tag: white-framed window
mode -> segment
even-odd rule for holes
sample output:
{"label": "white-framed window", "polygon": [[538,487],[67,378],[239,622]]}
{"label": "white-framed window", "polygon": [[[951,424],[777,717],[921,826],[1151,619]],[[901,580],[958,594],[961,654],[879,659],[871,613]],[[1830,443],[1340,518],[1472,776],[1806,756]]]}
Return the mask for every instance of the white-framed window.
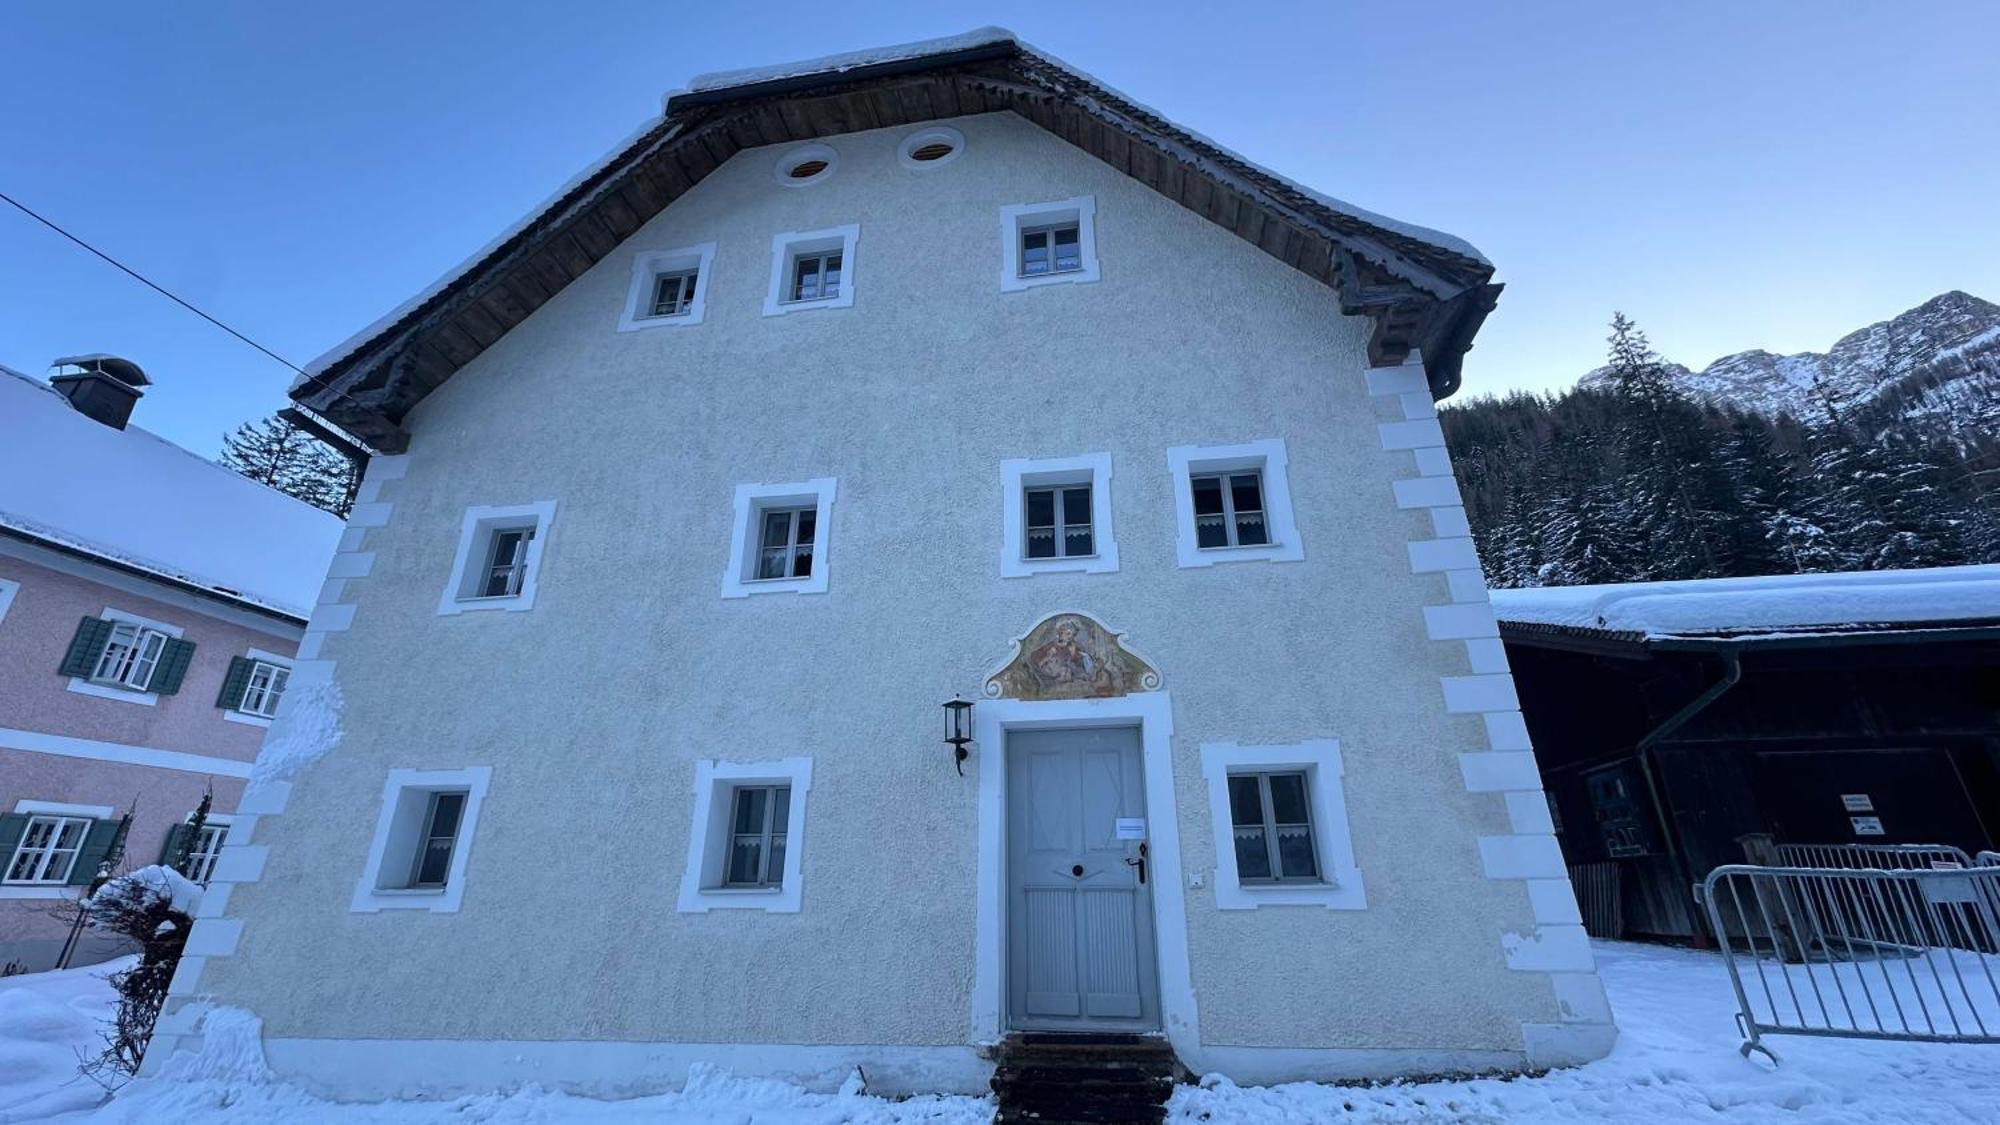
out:
{"label": "white-framed window", "polygon": [[1176,498],[1177,558],[1180,567],[1200,567],[1235,561],[1297,561],[1303,559],[1303,548],[1294,519],[1288,479],[1286,450],[1282,439],[1267,439],[1238,445],[1206,447],[1176,447],[1167,452]]}
{"label": "white-framed window", "polygon": [[789,784],[740,784],[733,787],[732,796],[730,851],[724,870],[722,886],[732,888],[781,888],[785,859],[791,788]]}
{"label": "white-framed window", "polygon": [[437,609],[441,615],[483,610],[527,610],[535,600],[540,563],[557,502],[546,500],[524,505],[471,507],[465,513],[451,576]]}
{"label": "white-framed window", "polygon": [[814,231],[781,233],[773,237],[771,276],[763,313],[772,316],[810,309],[851,307],[856,293],[856,250],[859,228],[857,223]]}
{"label": "white-framed window", "polygon": [[[95,660],[83,667],[71,667],[67,688],[71,692],[147,706],[156,705],[162,690],[177,690],[192,646],[183,644],[179,660],[172,660],[169,642],[181,640],[184,631],[181,627],[107,606],[98,618],[110,627]],[[177,670],[163,674],[163,666],[170,664]]]}
{"label": "white-framed window", "polygon": [[840,160],[837,150],[825,143],[809,143],[788,149],[780,155],[772,172],[778,183],[787,187],[806,187],[823,181],[834,173]]}
{"label": "white-framed window", "polygon": [[797,757],[760,762],[696,761],[694,813],[677,910],[686,914],[733,908],[758,909],[776,913],[796,913],[801,907],[801,868],[807,798],[811,785],[811,758]]}
{"label": "white-framed window", "polygon": [[1003,255],[1000,286],[1004,293],[1052,284],[1083,283],[1099,281],[1099,266],[1094,230],[1094,196],[1084,196],[1073,199],[1037,204],[1003,206],[1001,216]]}
{"label": "white-framed window", "polygon": [[20,586],[18,581],[0,578],[0,623],[4,621]]}
{"label": "white-framed window", "polygon": [[29,817],[0,882],[18,885],[64,885],[68,883],[93,823],[92,818],[50,814],[40,814]]}
{"label": "white-framed window", "polygon": [[722,597],[734,598],[772,592],[823,593],[828,589],[831,519],[836,487],[835,478],[817,478],[809,481],[781,484],[740,484],[736,487],[730,557],[722,582]]}
{"label": "white-framed window", "polygon": [[1245,909],[1281,905],[1314,905],[1332,909],[1365,909],[1365,891],[1354,856],[1344,793],[1344,769],[1337,740],[1318,740],[1290,745],[1242,746],[1228,742],[1200,745],[1201,768],[1209,789],[1216,848],[1215,899],[1219,909]]}
{"label": "white-framed window", "polygon": [[169,636],[159,629],[127,622],[116,622],[94,669],[89,678],[92,682],[139,691],[146,691]]}
{"label": "white-framed window", "polygon": [[246,654],[232,659],[217,701],[225,719],[235,722],[267,727],[275,716],[289,682],[292,668],[291,658],[252,647]]}
{"label": "white-framed window", "polygon": [[1020,577],[1047,572],[1072,571],[1091,573],[1115,572],[1119,566],[1110,499],[1111,454],[1095,453],[1076,457],[1041,459],[1010,459],[1002,462],[1003,511],[1000,571],[1003,577]]}
{"label": "white-framed window", "polygon": [[918,130],[903,139],[898,148],[899,161],[906,167],[917,170],[927,170],[943,166],[958,158],[965,146],[965,138],[958,130],[944,126],[930,126]]}
{"label": "white-framed window", "polygon": [[357,882],[351,907],[353,913],[407,908],[449,913],[459,910],[479,811],[490,784],[490,767],[471,767],[449,770],[391,769],[384,788],[382,805],[364,872]]}
{"label": "white-framed window", "polygon": [[290,669],[280,664],[259,660],[254,662],[246,688],[241,709],[244,713],[265,718],[273,717],[288,681]]}
{"label": "white-framed window", "polygon": [[229,822],[213,815],[206,819],[189,846],[187,876],[192,881],[205,887],[212,877],[216,863],[230,828]]}
{"label": "white-framed window", "polygon": [[708,242],[696,246],[641,252],[634,257],[628,297],[618,326],[620,333],[656,327],[690,326],[702,323],[716,243]]}

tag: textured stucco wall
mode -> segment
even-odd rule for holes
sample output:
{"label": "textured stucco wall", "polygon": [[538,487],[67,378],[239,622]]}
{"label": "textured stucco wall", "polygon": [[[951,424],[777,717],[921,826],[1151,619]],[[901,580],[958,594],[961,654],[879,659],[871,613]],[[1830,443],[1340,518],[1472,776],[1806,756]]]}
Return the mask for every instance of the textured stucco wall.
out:
{"label": "textured stucco wall", "polygon": [[[1097,614],[1159,665],[1174,703],[1174,774],[1188,872],[1215,866],[1198,744],[1339,738],[1367,910],[1218,912],[1207,889],[1188,891],[1188,939],[1204,1040],[1213,1044],[1521,1050],[1521,1022],[1557,1018],[1547,978],[1504,967],[1500,933],[1534,927],[1523,885],[1486,879],[1473,837],[1508,830],[1498,797],[1466,794],[1456,754],[1486,748],[1479,717],[1444,714],[1438,677],[1467,672],[1463,648],[1427,642],[1420,607],[1446,598],[1441,576],[1412,576],[1405,543],[1432,535],[1429,519],[1390,500],[1410,454],[1383,451],[1363,381],[1367,322],[1340,317],[1333,293],[1016,117],[955,120],[970,142],[959,160],[918,172],[897,163],[898,129],[837,137],[838,173],[804,190],[773,182],[778,147],[740,154],[461,372],[408,419],[415,438],[387,525],[367,533],[373,568],[349,588],[353,626],[326,636],[346,705],[340,746],[297,778],[284,814],[259,824],[263,881],[236,886],[229,914],[245,921],[237,955],[210,963],[199,990],[259,1012],[271,1037],[397,1037],[953,1044],[967,1039],[974,936],[975,771],[960,779],[939,740],[939,701],[978,687],[1029,625],[1058,608]],[[760,759],[812,755],[801,913],[675,913],[698,758]],[[460,914],[349,914],[388,769],[492,766]],[[1305,561],[1177,569],[1167,448],[1284,437]],[[1119,573],[998,577],[1001,460],[1111,451]],[[720,598],[735,484],[838,477],[828,594]],[[435,615],[467,506],[558,501],[532,612]],[[1000,207],[1094,194],[1102,282],[999,293]],[[773,233],[860,223],[853,308],[761,317]],[[617,334],[634,253],[717,241],[705,324]]]}

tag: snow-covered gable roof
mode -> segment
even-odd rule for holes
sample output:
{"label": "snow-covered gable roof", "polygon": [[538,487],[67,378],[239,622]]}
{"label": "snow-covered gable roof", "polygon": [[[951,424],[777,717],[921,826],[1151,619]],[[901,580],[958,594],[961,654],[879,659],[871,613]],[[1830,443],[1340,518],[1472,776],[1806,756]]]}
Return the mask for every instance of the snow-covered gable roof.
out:
{"label": "snow-covered gable roof", "polygon": [[1496,616],[1503,624],[1583,631],[1644,639],[1699,638],[1743,640],[1800,634],[1878,632],[1977,622],[2000,622],[2000,564],[1955,567],[1495,590],[1491,594]]}
{"label": "snow-covered gable roof", "polygon": [[1307,188],[1182,126],[1000,28],[783,64],[702,75],[665,98],[664,112],[439,281],[311,362],[291,396],[385,452],[398,452],[407,444],[400,420],[423,397],[740,149],[984,112],[1013,111],[1339,292],[1340,312],[1375,318],[1370,360],[1395,364],[1420,347],[1436,395],[1457,389],[1461,356],[1498,297],[1492,263],[1462,239],[1377,214]]}
{"label": "snow-covered gable roof", "polygon": [[62,548],[302,621],[308,618],[343,526],[339,518],[247,478],[138,427],[112,429],[78,412],[58,393],[40,381],[0,365],[0,526]]}

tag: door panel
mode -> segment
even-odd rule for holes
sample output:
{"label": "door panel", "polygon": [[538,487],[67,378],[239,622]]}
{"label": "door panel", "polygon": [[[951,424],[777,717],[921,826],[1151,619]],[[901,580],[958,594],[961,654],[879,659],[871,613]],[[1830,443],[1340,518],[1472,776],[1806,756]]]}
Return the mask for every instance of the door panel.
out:
{"label": "door panel", "polygon": [[1136,864],[1144,841],[1119,839],[1118,820],[1146,817],[1139,733],[1135,727],[1014,733],[1008,735],[1008,882],[1010,1014],[1013,1027],[1147,1029],[1159,1026],[1150,886],[1141,882]]}

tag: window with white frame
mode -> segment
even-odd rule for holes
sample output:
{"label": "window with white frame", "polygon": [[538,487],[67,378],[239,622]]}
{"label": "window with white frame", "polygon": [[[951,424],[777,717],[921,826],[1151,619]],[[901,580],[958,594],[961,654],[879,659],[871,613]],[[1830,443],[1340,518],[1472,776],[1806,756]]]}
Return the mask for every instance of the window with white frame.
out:
{"label": "window with white frame", "polygon": [[695,762],[695,802],[686,865],[678,902],[679,912],[698,913],[716,909],[743,908],[782,913],[798,912],[802,900],[801,856],[807,798],[811,784],[811,758],[799,757],[761,762],[725,762],[706,760]]}
{"label": "window with white frame", "polygon": [[773,238],[772,271],[764,309],[766,317],[815,308],[842,308],[852,306],[856,291],[855,256],[859,227],[855,224],[815,231],[782,233]]}
{"label": "window with white frame", "polygon": [[67,884],[93,824],[90,818],[56,815],[34,815],[29,817],[6,869],[4,882],[11,884]]}
{"label": "window with white frame", "polygon": [[827,590],[829,557],[828,540],[835,485],[833,478],[820,478],[799,483],[737,486],[730,556],[721,591],[726,599],[770,592],[822,593]]}
{"label": "window with white frame", "polygon": [[1177,560],[1181,567],[1202,567],[1224,562],[1249,561],[1297,561],[1303,558],[1303,548],[1293,515],[1284,442],[1277,438],[1236,445],[1207,447],[1176,447],[1167,452],[1176,495]]}
{"label": "window with white frame", "polygon": [[618,328],[623,332],[655,327],[686,326],[701,323],[704,318],[707,284],[717,244],[711,242],[695,246],[664,250],[641,252],[635,256],[627,299]]}
{"label": "window with white frame", "polygon": [[407,886],[411,888],[442,888],[447,885],[451,858],[456,846],[458,829],[462,819],[468,793],[456,790],[443,790],[429,792],[424,819]]}
{"label": "window with white frame", "polygon": [[90,678],[93,682],[120,687],[135,691],[146,691],[169,639],[167,634],[157,629],[126,622],[115,622]]}
{"label": "window with white frame", "polygon": [[1228,775],[1231,819],[1239,881],[1245,883],[1319,882],[1305,770],[1236,772]]}
{"label": "window with white frame", "polygon": [[817,516],[817,506],[773,506],[760,509],[761,530],[754,580],[761,581],[807,578],[811,575]]}
{"label": "window with white frame", "polygon": [[203,824],[189,847],[186,876],[192,881],[205,887],[213,876],[214,868],[229,829],[227,824],[210,821]]}
{"label": "window with white frame", "polygon": [[279,664],[258,660],[253,662],[240,708],[244,713],[266,718],[275,716],[278,704],[288,683],[289,669]]}
{"label": "window with white frame", "polygon": [[726,887],[777,887],[782,885],[791,789],[789,785],[745,784],[733,788],[731,848],[722,885]]}
{"label": "window with white frame", "polygon": [[841,290],[843,256],[840,250],[801,252],[793,257],[790,268],[791,279],[786,300],[790,302],[805,302],[838,297]]}
{"label": "window with white frame", "polygon": [[0,622],[4,622],[10,607],[20,587],[20,583],[16,581],[0,578]]}
{"label": "window with white frame", "polygon": [[1013,205],[1002,208],[1002,232],[1003,254],[1001,284],[1002,291],[1016,291],[1048,284],[1094,282],[1100,278],[1094,230],[1094,197],[1085,197],[1039,204]]}
{"label": "window with white frame", "polygon": [[82,618],[58,671],[69,677],[67,691],[147,706],[156,705],[160,696],[176,694],[182,686],[196,645],[182,638],[183,628],[107,606],[100,616]]}
{"label": "window with white frame", "polygon": [[542,552],[555,509],[554,500],[524,505],[475,507],[465,512],[452,574],[438,609],[442,615],[489,609],[524,610],[533,607]]}
{"label": "window with white frame", "polygon": [[472,767],[452,770],[392,770],[385,785],[382,807],[364,871],[357,883],[351,908],[355,913],[408,908],[450,913],[459,909],[478,814],[490,781],[490,767]]}
{"label": "window with white frame", "polygon": [[1242,746],[1231,743],[1201,745],[1201,768],[1209,789],[1216,844],[1215,904],[1222,909],[1252,909],[1264,906],[1315,905],[1331,909],[1365,909],[1365,892],[1355,860],[1346,809],[1343,765],[1337,741],[1320,740],[1292,745]]}
{"label": "window with white frame", "polygon": [[1001,571],[1004,578],[1059,571],[1106,572],[1118,570],[1118,557],[1111,519],[1110,496],[1111,462],[1108,452],[1067,458],[1013,459],[1002,462],[1003,505]]}
{"label": "window with white frame", "polygon": [[1250,468],[1234,472],[1196,474],[1190,480],[1194,511],[1197,547],[1204,548],[1261,546],[1269,543],[1263,496],[1262,469]]}

